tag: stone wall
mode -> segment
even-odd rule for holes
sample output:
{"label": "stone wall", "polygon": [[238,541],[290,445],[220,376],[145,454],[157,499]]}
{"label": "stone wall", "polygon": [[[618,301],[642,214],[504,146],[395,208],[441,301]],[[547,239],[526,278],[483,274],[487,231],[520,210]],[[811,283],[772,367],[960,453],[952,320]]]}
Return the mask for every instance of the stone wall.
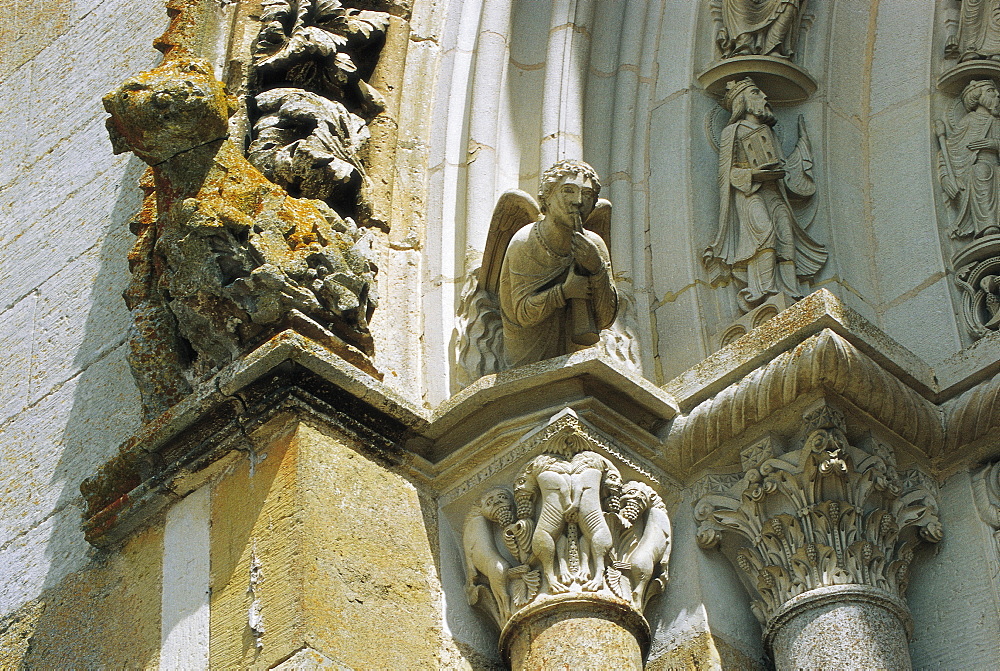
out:
{"label": "stone wall", "polygon": [[[123,300],[147,165],[132,154],[113,155],[100,96],[162,61],[153,41],[178,38],[161,2],[103,1],[0,8],[0,343],[0,666],[246,667],[302,666],[500,668],[509,662],[501,628],[470,594],[465,517],[491,486],[510,487],[556,423],[573,423],[626,480],[653,484],[671,519],[670,581],[638,616],[649,628],[635,635],[648,668],[773,666],[779,617],[759,617],[760,585],[736,560],[737,540],[706,543],[706,499],[737,496],[766,457],[793,459],[818,432],[830,437],[829,458],[884,459],[903,498],[925,485],[932,495],[916,522],[900,512],[920,505],[877,502],[923,539],[903,566],[903,586],[878,608],[901,608],[902,646],[914,667],[997,667],[1000,486],[996,481],[1000,336],[970,331],[954,260],[971,242],[950,236],[955,207],[942,188],[940,119],[951,129],[963,113],[958,76],[993,77],[944,56],[962,17],[954,0],[924,3],[841,0],[807,4],[794,60],[818,85],[803,101],[775,105],[778,141],[789,155],[805,127],[811,139],[816,195],[795,211],[829,255],[801,299],[738,340],[724,335],[747,318],[732,284],[714,282],[702,260],[719,224],[719,140],[730,114],[702,77],[719,63],[711,2],[700,0],[363,0],[349,5],[386,13],[388,30],[369,82],[385,99],[364,158],[374,188],[371,232],[379,303],[370,323],[375,353],[358,367],[306,332],[282,331],[195,383],[192,394],[147,424],[128,362],[130,315]],[[462,368],[468,299],[488,249],[494,205],[509,188],[537,194],[541,172],[563,157],[592,164],[613,207],[608,245],[619,295],[617,322],[597,347],[476,379]],[[170,14],[196,26],[181,45],[209,63],[242,105],[230,121],[230,138],[241,151],[249,144],[252,60],[262,3],[171,2]],[[807,424],[816,409],[831,408],[827,424]],[[939,516],[944,536],[926,527]]]}

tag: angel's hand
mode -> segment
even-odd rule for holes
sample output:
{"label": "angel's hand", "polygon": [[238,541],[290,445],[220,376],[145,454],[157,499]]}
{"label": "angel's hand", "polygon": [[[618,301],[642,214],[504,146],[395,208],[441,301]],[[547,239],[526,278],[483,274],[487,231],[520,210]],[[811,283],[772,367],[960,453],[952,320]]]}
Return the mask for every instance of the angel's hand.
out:
{"label": "angel's hand", "polygon": [[567,300],[576,298],[587,299],[590,297],[590,283],[587,276],[580,275],[575,272],[575,268],[571,266],[567,277],[562,286],[564,296]]}
{"label": "angel's hand", "polygon": [[575,232],[572,241],[572,249],[576,263],[589,273],[592,274],[597,273],[603,265],[603,260],[595,243],[588,238],[581,232]]}

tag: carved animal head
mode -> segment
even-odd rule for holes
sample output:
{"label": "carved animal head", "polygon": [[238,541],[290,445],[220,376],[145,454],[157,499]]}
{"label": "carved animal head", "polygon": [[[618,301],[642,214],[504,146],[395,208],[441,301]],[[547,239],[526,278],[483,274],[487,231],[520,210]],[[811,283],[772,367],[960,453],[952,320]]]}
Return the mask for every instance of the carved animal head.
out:
{"label": "carved animal head", "polygon": [[664,507],[662,500],[651,487],[642,482],[630,481],[623,486],[621,497],[621,516],[629,522],[634,522],[641,513],[653,507]]}
{"label": "carved animal head", "polygon": [[503,487],[494,487],[484,493],[479,502],[480,509],[486,518],[502,526],[507,526],[515,521],[514,512],[514,500],[510,491]]}
{"label": "carved animal head", "polygon": [[228,118],[235,108],[235,101],[227,95],[223,84],[215,78],[208,62],[184,57],[171,59],[153,70],[129,79],[103,98],[104,107],[112,115],[107,124],[115,154],[131,151],[148,164],[155,165],[195,147],[226,137]]}

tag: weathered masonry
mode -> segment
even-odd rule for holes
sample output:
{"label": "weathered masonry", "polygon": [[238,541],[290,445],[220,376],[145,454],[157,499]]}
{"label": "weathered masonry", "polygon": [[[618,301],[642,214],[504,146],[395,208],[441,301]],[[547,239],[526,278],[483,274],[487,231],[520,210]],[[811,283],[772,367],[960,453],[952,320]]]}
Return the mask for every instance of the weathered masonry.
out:
{"label": "weathered masonry", "polygon": [[0,172],[0,668],[342,668],[595,669],[997,668],[1000,664],[1000,37],[996,0],[255,0],[83,1],[18,6],[0,20],[0,109],[4,158]]}

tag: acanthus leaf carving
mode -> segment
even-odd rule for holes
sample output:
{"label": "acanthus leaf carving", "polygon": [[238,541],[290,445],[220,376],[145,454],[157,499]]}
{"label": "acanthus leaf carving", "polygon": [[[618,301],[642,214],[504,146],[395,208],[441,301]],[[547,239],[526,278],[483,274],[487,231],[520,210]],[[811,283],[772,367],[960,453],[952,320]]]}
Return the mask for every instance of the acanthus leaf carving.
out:
{"label": "acanthus leaf carving", "polygon": [[680,455],[687,460],[680,466],[687,467],[729,439],[737,437],[750,427],[812,390],[830,390],[865,408],[871,416],[912,444],[928,450],[940,449],[944,435],[943,423],[935,406],[832,330],[826,329],[818,333],[695,406],[670,436],[668,454]]}
{"label": "acanthus leaf carving", "polygon": [[899,599],[903,596],[914,549],[922,542],[937,543],[942,537],[934,484],[917,470],[899,475],[890,450],[872,439],[864,449],[848,442],[844,418],[838,410],[825,404],[803,416],[807,434],[800,447],[768,460],[749,470],[726,494],[711,494],[695,502],[695,518],[700,522],[696,540],[703,549],[718,548],[723,541],[733,548],[733,561],[746,575],[758,599],[753,610],[765,625],[783,604],[799,594],[829,585],[860,584],[878,588]]}

